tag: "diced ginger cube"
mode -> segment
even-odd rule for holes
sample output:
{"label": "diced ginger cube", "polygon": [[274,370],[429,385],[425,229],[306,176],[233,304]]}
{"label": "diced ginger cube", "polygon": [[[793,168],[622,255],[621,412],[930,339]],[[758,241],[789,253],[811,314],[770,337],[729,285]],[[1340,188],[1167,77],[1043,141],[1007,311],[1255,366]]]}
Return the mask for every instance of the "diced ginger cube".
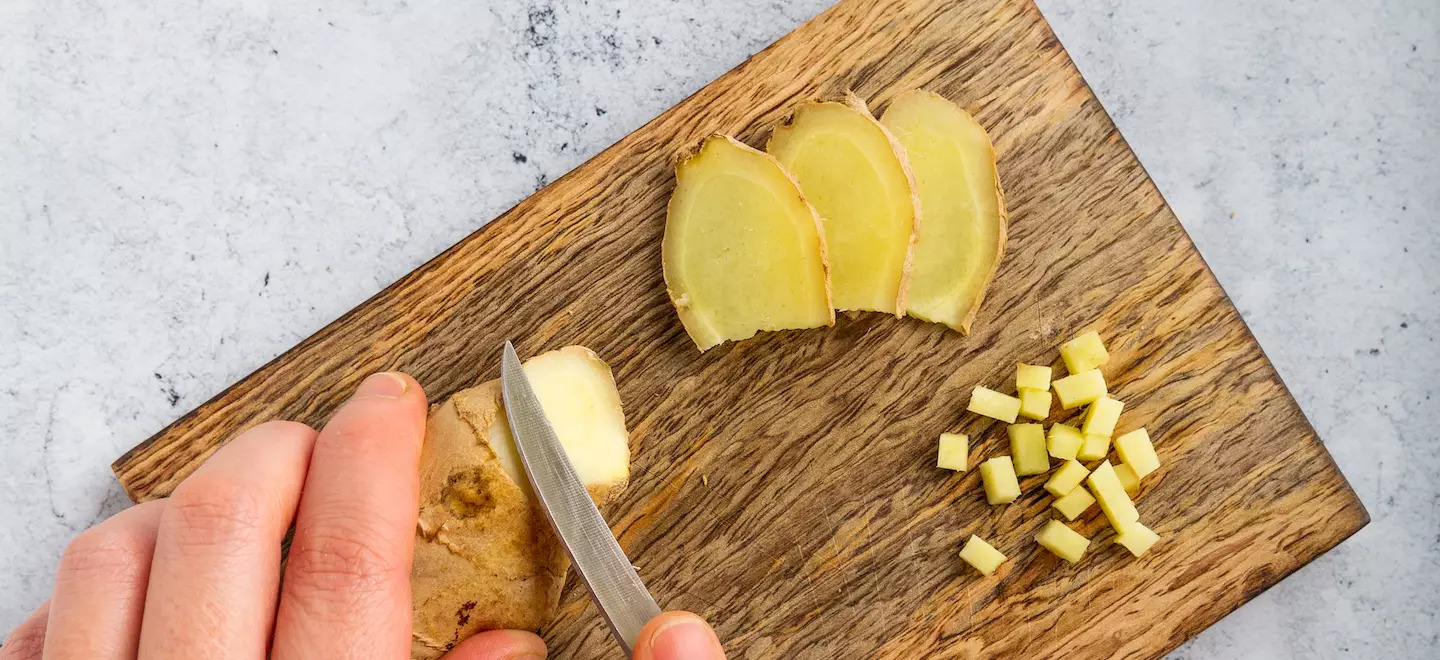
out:
{"label": "diced ginger cube", "polygon": [[986,576],[991,575],[1006,558],[1001,552],[977,536],[971,535],[960,552],[960,557],[967,563]]}
{"label": "diced ginger cube", "polygon": [[1091,330],[1080,335],[1061,345],[1059,350],[1069,373],[1076,374],[1097,368],[1108,362],[1109,355],[1097,331]]}
{"label": "diced ginger cube", "polygon": [[1113,436],[1115,426],[1123,408],[1123,403],[1106,395],[1092,403],[1087,410],[1082,426],[1082,432],[1086,435],[1103,435],[1108,437]]}
{"label": "diced ginger cube", "polygon": [[1129,493],[1133,493],[1138,490],[1139,478],[1133,469],[1128,464],[1120,463],[1113,466],[1115,472],[1125,490]]}
{"label": "diced ginger cube", "polygon": [[1115,439],[1116,450],[1121,460],[1131,467],[1139,479],[1159,468],[1159,461],[1147,432],[1143,427],[1122,435]]}
{"label": "diced ginger cube", "polygon": [[1104,461],[1087,478],[1090,489],[1100,505],[1111,525],[1118,532],[1123,532],[1125,527],[1139,519],[1138,513],[1109,461]]}
{"label": "diced ginger cube", "polygon": [[1077,458],[1077,454],[1084,442],[1084,436],[1077,428],[1066,424],[1058,423],[1051,426],[1049,431],[1047,447],[1050,455],[1055,458],[1062,460],[1072,460]]}
{"label": "diced ginger cube", "polygon": [[1105,396],[1107,392],[1107,387],[1102,374],[1099,370],[1091,370],[1071,375],[1053,382],[1052,387],[1063,409],[1071,409],[1094,402]]}
{"label": "diced ginger cube", "polygon": [[977,385],[972,392],[972,396],[967,407],[968,411],[1009,423],[1014,423],[1021,408],[1021,400]]}
{"label": "diced ginger cube", "polygon": [[1083,555],[1090,542],[1087,538],[1071,529],[1062,522],[1055,520],[1050,520],[1034,538],[1037,542],[1051,552],[1072,564],[1077,563]]}
{"label": "diced ginger cube", "polygon": [[1053,501],[1051,505],[1069,521],[1073,521],[1097,501],[1085,488],[1076,488],[1068,494]]}
{"label": "diced ginger cube", "polygon": [[1046,490],[1056,497],[1062,497],[1073,491],[1082,483],[1089,472],[1082,464],[1071,459],[1054,472],[1044,486]]}
{"label": "diced ginger cube", "polygon": [[1145,554],[1159,538],[1157,534],[1143,525],[1138,520],[1129,524],[1116,535],[1115,542],[1127,548],[1134,556],[1139,557]]}
{"label": "diced ginger cube", "polygon": [[1084,437],[1084,442],[1078,452],[1076,459],[1084,461],[1103,460],[1109,452],[1111,442],[1111,438],[1106,435],[1089,435]]}
{"label": "diced ginger cube", "polygon": [[1052,376],[1052,368],[1048,366],[1036,366],[1018,363],[1017,370],[1016,385],[1017,389],[1025,388],[1049,391]]}
{"label": "diced ginger cube", "polygon": [[1015,500],[1020,494],[1020,488],[1010,456],[1000,456],[988,460],[981,464],[979,468],[988,503],[992,505],[1007,504]]}
{"label": "diced ginger cube", "polygon": [[1048,471],[1050,467],[1043,426],[1039,424],[1013,424],[1007,428],[1016,475],[1024,476],[1042,474]]}
{"label": "diced ginger cube", "polygon": [[967,471],[968,438],[965,434],[951,433],[941,433],[939,444],[937,467],[962,472]]}
{"label": "diced ginger cube", "polygon": [[1034,389],[1028,388],[1019,388],[1019,398],[1021,402],[1020,416],[1035,420],[1043,420],[1049,416],[1053,394],[1047,389]]}

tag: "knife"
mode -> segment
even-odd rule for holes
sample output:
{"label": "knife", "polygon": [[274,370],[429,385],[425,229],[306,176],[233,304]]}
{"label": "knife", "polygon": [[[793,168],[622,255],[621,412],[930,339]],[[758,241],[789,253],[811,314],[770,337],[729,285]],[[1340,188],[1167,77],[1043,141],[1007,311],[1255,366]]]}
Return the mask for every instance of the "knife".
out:
{"label": "knife", "polygon": [[553,430],[525,374],[512,344],[507,340],[503,350],[501,367],[502,395],[507,418],[522,464],[540,504],[597,607],[626,654],[630,654],[643,625],[661,612],[590,497]]}

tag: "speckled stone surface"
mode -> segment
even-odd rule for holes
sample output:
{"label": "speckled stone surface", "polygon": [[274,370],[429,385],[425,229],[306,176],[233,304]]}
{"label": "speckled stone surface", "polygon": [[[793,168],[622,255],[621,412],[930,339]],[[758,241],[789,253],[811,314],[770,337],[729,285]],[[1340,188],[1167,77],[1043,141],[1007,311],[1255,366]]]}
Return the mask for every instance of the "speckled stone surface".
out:
{"label": "speckled stone surface", "polygon": [[[12,0],[0,4],[0,552],[0,633],[47,596],[56,559],[68,538],[127,503],[107,469],[112,458],[826,7],[825,0],[781,4],[769,0],[443,3],[225,0],[198,6]],[[1178,0],[1039,0],[1047,17],[1212,266],[1372,514],[1371,526],[1175,652],[1181,658],[1440,657],[1440,416],[1435,375],[1440,347],[1440,6],[1432,0],[1197,3]]]}

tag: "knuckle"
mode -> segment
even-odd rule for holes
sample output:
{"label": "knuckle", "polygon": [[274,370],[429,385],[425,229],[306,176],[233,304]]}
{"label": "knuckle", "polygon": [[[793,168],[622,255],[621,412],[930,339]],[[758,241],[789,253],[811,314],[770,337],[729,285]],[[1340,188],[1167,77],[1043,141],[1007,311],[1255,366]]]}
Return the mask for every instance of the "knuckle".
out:
{"label": "knuckle", "polygon": [[174,518],[179,546],[204,549],[259,541],[262,529],[262,505],[257,493],[248,485],[228,475],[198,473],[186,479],[170,498],[168,513]]}
{"label": "knuckle", "polygon": [[400,577],[408,578],[408,568],[395,552],[379,540],[384,536],[365,522],[352,517],[327,520],[317,524],[312,523],[292,545],[285,573],[285,582],[299,591],[323,594],[345,594],[375,590]]}
{"label": "knuckle", "polygon": [[75,580],[82,583],[97,579],[135,579],[141,567],[148,567],[150,560],[150,543],[126,529],[112,529],[102,525],[83,533],[70,542],[62,555],[57,571],[57,581]]}
{"label": "knuckle", "polygon": [[31,621],[27,621],[19,627],[13,630],[0,646],[0,660],[38,660],[42,657],[46,630],[44,626]]}

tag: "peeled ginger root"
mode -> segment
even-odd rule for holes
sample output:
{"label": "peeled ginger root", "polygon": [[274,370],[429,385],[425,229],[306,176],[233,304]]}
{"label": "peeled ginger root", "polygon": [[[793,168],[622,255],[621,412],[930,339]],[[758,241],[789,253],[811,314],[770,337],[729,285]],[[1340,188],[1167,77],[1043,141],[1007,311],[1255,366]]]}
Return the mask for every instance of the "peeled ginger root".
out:
{"label": "peeled ginger root", "polygon": [[916,181],[923,223],[915,249],[906,313],[923,320],[942,323],[967,335],[1003,252],[1006,239],[1005,203],[997,173],[995,151],[984,129],[963,108],[940,96],[920,89],[896,96],[880,119],[903,146]]}
{"label": "peeled ginger root", "polygon": [[803,103],[773,131],[766,148],[799,183],[801,191],[822,218],[830,269],[833,304],[837,310],[879,311],[903,317],[912,249],[916,237],[919,203],[903,151],[892,135],[872,116],[862,100],[848,93],[843,101]]}
{"label": "peeled ginger root", "polygon": [[[499,379],[459,392],[431,410],[420,461],[421,500],[411,581],[413,608],[412,659],[435,659],[474,633],[492,629],[536,630],[552,620],[570,563],[532,494],[506,420]],[[629,446],[619,395],[608,365],[587,348],[573,346],[536,356],[525,363],[524,370],[569,459],[598,505],[623,488],[628,480]]]}
{"label": "peeled ginger root", "polygon": [[662,265],[668,293],[689,335],[702,352],[725,341],[746,339],[761,331],[810,328],[833,325],[826,247],[819,217],[775,158],[724,136],[706,137],[697,151],[683,156],[677,168],[677,185],[669,203],[662,249]]}

